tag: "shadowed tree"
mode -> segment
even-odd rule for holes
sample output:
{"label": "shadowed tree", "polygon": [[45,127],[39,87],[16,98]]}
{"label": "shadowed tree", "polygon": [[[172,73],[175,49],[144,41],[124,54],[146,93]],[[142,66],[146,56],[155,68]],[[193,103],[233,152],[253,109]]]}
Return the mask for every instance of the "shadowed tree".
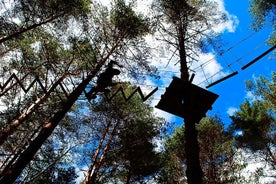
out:
{"label": "shadowed tree", "polygon": [[[159,14],[156,15],[158,24],[157,29],[160,30],[161,37],[160,39],[170,46],[175,51],[172,55],[176,55],[177,61],[180,65],[180,76],[182,80],[188,82],[190,78],[189,69],[192,63],[197,61],[198,53],[203,47],[203,43],[208,44],[214,44],[214,39],[216,35],[212,33],[212,27],[214,24],[218,24],[228,18],[224,14],[218,11],[215,3],[211,1],[193,0],[189,0],[185,1],[181,0],[159,0],[153,3],[153,7]],[[198,117],[192,116],[194,117],[185,118],[185,151],[187,159],[187,169],[186,171],[188,183],[198,184],[202,183],[202,172],[199,160],[199,148],[197,140],[197,132],[195,126],[195,124],[199,122],[202,117],[199,114]]]}
{"label": "shadowed tree", "polygon": [[185,145],[185,139],[184,134],[185,130],[183,125],[182,127],[175,129],[175,130],[172,136],[170,136],[166,137],[164,145],[164,150],[161,155],[162,165],[163,166],[161,170],[159,179],[158,179],[160,183],[164,183],[173,184],[177,183],[181,184],[182,183],[186,183],[185,172],[186,168],[185,164],[186,160],[186,156],[184,147]]}
{"label": "shadowed tree", "polygon": [[203,180],[205,184],[209,184],[230,183],[236,179],[234,173],[227,169],[227,168],[231,167],[231,163],[234,162],[233,157],[235,153],[235,148],[233,147],[234,143],[234,138],[229,133],[225,131],[224,126],[221,120],[217,117],[208,117],[201,120],[200,124],[197,125],[199,145],[200,145],[200,158],[202,169],[203,167],[204,178]]}
{"label": "shadowed tree", "polygon": [[266,77],[261,76],[255,80],[252,80],[246,81],[246,84],[247,90],[253,94],[253,100],[258,100],[262,101],[267,109],[268,110],[273,110],[274,114],[276,111],[276,86],[275,88],[276,82],[276,72],[273,71],[271,75],[271,79]]}
{"label": "shadowed tree", "polygon": [[249,3],[250,1],[249,14],[250,12],[253,18],[251,26],[252,25],[253,30],[260,30],[268,21],[270,25],[271,24],[274,30],[273,34],[272,32],[268,41],[268,44],[275,45],[276,43],[275,29],[276,11],[276,2],[273,0],[250,0]]}
{"label": "shadowed tree", "polygon": [[[241,167],[239,162],[234,159],[235,152],[234,143],[234,138],[229,133],[224,130],[224,126],[221,121],[221,120],[216,117],[209,117],[207,118],[203,118],[199,124],[198,123],[196,127],[198,131],[198,140],[200,148],[200,156],[201,166],[204,174],[203,183],[210,184],[228,183],[232,183],[239,179],[235,172],[240,172]],[[185,142],[184,135],[185,129],[183,126],[176,129],[172,136],[168,137],[165,142],[165,151],[162,153],[164,165],[160,173],[159,182],[173,184],[177,183],[181,184],[187,183],[187,178],[185,175],[185,171],[187,168],[186,163],[187,159],[185,149]]]}
{"label": "shadowed tree", "polygon": [[[41,30],[40,33],[34,34],[41,39],[35,39],[33,35],[22,38],[22,42],[18,42],[16,45],[18,54],[22,53],[22,57],[11,59],[4,64],[4,67],[1,71],[2,75],[7,78],[12,76],[16,71],[16,76],[19,80],[17,85],[10,82],[10,86],[3,89],[1,95],[1,100],[9,107],[10,101],[4,99],[9,97],[16,99],[21,99],[12,103],[17,103],[18,110],[21,114],[16,114],[9,112],[9,109],[3,112],[3,117],[2,121],[3,125],[0,134],[0,146],[4,143],[8,137],[14,133],[19,126],[31,116],[34,112],[38,110],[40,105],[42,104],[46,105],[50,103],[54,103],[54,100],[53,96],[56,95],[57,89],[61,82],[71,73],[71,74],[79,72],[81,68],[75,69],[71,69],[71,64],[78,61],[73,60],[70,51],[61,46],[61,42],[49,34]],[[37,49],[32,49],[32,45],[36,42],[41,44],[35,48]],[[13,114],[13,118],[5,120],[5,116]],[[13,94],[8,92],[12,88],[16,89],[16,93]],[[47,109],[48,113],[52,112],[56,109],[52,107],[51,109]],[[30,89],[26,92],[21,88]],[[47,41],[43,40],[47,37]],[[32,82],[36,80],[36,83]],[[52,81],[54,78],[55,82]]]}
{"label": "shadowed tree", "polygon": [[[98,125],[103,128],[98,128],[102,130],[102,135],[98,141],[98,146],[92,157],[90,166],[86,176],[85,183],[108,182],[122,181],[126,183],[132,183],[136,181],[142,181],[147,177],[151,177],[159,168],[159,159],[158,155],[154,150],[155,146],[152,142],[154,137],[158,136],[160,127],[163,123],[162,119],[154,117],[152,110],[154,110],[148,104],[143,103],[139,95],[135,95],[126,102],[123,97],[123,96],[119,95],[108,102],[104,98],[100,98],[100,101],[93,105],[94,114],[92,116],[100,117],[101,124]],[[127,84],[123,85],[126,93],[129,96],[133,91],[135,89]]]}
{"label": "shadowed tree", "polygon": [[[33,157],[43,144],[45,141],[52,133],[59,123],[70,109],[78,98],[82,93],[90,82],[100,70],[107,60],[115,51],[119,46],[124,46],[123,41],[128,41],[132,39],[135,39],[147,33],[149,29],[148,25],[146,20],[141,16],[136,15],[134,11],[130,7],[125,5],[123,1],[116,1],[115,7],[112,10],[110,16],[110,24],[113,28],[113,37],[116,41],[111,45],[107,45],[106,53],[97,61],[95,66],[84,78],[68,96],[67,100],[61,103],[59,110],[53,114],[49,121],[45,122],[41,129],[32,140],[24,151],[21,152],[18,158],[6,171],[7,172],[1,174],[0,182],[5,183],[13,183],[20,174],[26,165],[31,161]],[[121,17],[125,17],[125,19],[121,20]],[[122,26],[124,27],[117,27]],[[124,8],[124,10],[121,9]]]}
{"label": "shadowed tree", "polygon": [[[32,0],[17,1],[17,0],[13,4],[12,9],[7,9],[8,6],[3,5],[4,13],[1,14],[1,18],[2,26],[0,27],[1,31],[0,36],[0,43],[10,40],[17,37],[26,32],[39,27],[48,23],[54,23],[57,27],[62,28],[66,27],[69,22],[68,20],[73,17],[79,20],[84,20],[86,16],[90,11],[90,1],[86,0],[72,0],[68,1],[40,0],[36,1]],[[16,23],[11,19],[19,19],[20,24]]]}
{"label": "shadowed tree", "polygon": [[264,150],[269,155],[270,159],[270,163],[275,166],[276,160],[272,150],[273,144],[275,147],[275,143],[273,143],[273,139],[274,135],[273,130],[275,126],[275,120],[270,112],[265,107],[263,102],[257,101],[251,103],[247,100],[242,104],[240,106],[240,110],[236,112],[232,117],[231,115],[232,122],[230,128],[233,132],[239,132],[236,137],[237,140],[240,146],[251,149],[253,151]]}
{"label": "shadowed tree", "polygon": [[233,130],[239,131],[240,129],[241,133],[238,140],[241,140],[241,145],[251,149],[254,151],[263,150],[269,158],[269,162],[275,165],[275,154],[272,149],[275,145],[276,138],[275,133],[275,121],[276,97],[276,93],[275,82],[276,84],[275,72],[272,72],[272,76],[271,79],[267,78],[261,76],[255,80],[246,81],[246,85],[249,92],[253,94],[253,102],[249,102],[247,99],[240,107],[240,110],[232,117],[233,123]]}

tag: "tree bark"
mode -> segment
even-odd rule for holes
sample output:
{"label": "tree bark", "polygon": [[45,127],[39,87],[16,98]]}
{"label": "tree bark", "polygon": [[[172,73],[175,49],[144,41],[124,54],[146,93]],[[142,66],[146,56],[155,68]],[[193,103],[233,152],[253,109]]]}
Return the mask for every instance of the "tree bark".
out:
{"label": "tree bark", "polygon": [[28,31],[36,28],[40,26],[48,23],[64,15],[65,15],[65,13],[61,13],[57,15],[55,15],[53,16],[44,20],[39,23],[37,23],[25,28],[23,28],[9,35],[1,37],[0,40],[0,44],[6,41],[14,38]]}
{"label": "tree bark", "polygon": [[102,147],[104,141],[108,132],[112,121],[109,121],[107,127],[106,127],[102,136],[100,140],[100,142],[96,151],[94,154],[93,158],[88,170],[83,184],[88,184],[90,180],[91,175],[94,167],[95,167],[97,159],[100,153],[100,151]]}
{"label": "tree bark", "polygon": [[95,169],[91,177],[90,178],[88,183],[91,184],[95,183],[96,178],[99,170],[103,163],[103,161],[106,155],[109,148],[109,146],[113,138],[120,123],[120,121],[117,121],[109,137],[108,141],[105,146],[102,154],[97,164],[96,165]]}
{"label": "tree bark", "polygon": [[[188,183],[189,184],[201,184],[203,175],[202,170],[200,165],[199,154],[199,146],[197,136],[197,131],[194,124],[199,123],[199,122],[201,118],[193,117],[188,117],[190,118],[185,118],[185,151],[187,159],[187,166],[186,175]],[[184,34],[185,36],[185,31],[182,26],[179,26],[178,33],[179,48],[180,60],[180,65],[181,79],[185,81],[189,81],[189,72],[188,70],[186,56],[185,41]]]}
{"label": "tree bark", "polygon": [[179,51],[180,59],[180,72],[181,76],[180,78],[185,81],[188,81],[189,79],[189,73],[187,63],[186,56],[187,58],[186,54],[185,41],[185,37],[184,39],[185,32],[182,27],[183,26],[180,26],[178,32]]}
{"label": "tree bark", "polygon": [[37,152],[43,144],[52,133],[58,124],[63,118],[70,109],[89,83],[95,76],[97,73],[105,63],[106,61],[118,46],[119,44],[123,39],[121,36],[109,51],[98,63],[94,70],[91,71],[88,75],[76,88],[68,97],[67,101],[64,102],[60,110],[53,115],[49,122],[48,121],[34,140],[30,142],[29,146],[23,151],[15,163],[8,169],[6,173],[1,174],[0,179],[0,183],[10,184],[14,183],[17,178],[21,173],[28,163],[30,163],[32,159]]}
{"label": "tree bark", "polygon": [[185,150],[187,162],[187,168],[186,173],[188,184],[201,184],[203,175],[202,170],[200,165],[199,154],[199,146],[197,137],[198,133],[196,129],[195,125],[200,119],[187,118],[185,121],[185,139],[186,141],[185,146]]}
{"label": "tree bark", "polygon": [[44,102],[62,81],[64,79],[65,75],[61,77],[51,86],[51,87],[45,94],[29,107],[25,113],[23,113],[7,127],[1,132],[0,133],[0,146],[5,142],[8,136],[14,133],[14,132],[20,124],[22,124],[37,108],[37,107],[43,103],[45,103]]}

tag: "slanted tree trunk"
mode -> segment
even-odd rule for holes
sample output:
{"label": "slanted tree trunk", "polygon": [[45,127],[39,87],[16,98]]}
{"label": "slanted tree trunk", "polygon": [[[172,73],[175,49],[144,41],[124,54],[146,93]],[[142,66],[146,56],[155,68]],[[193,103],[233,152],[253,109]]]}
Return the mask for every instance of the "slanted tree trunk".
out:
{"label": "slanted tree trunk", "polygon": [[28,108],[26,112],[21,114],[18,118],[8,125],[4,130],[0,132],[0,145],[1,145],[5,142],[9,135],[13,134],[14,132],[20,124],[21,124],[36,110],[38,106],[42,104],[50,95],[62,81],[64,79],[65,75],[61,77],[60,77],[51,87],[46,93]]}
{"label": "slanted tree trunk", "polygon": [[101,157],[98,162],[94,171],[90,179],[90,182],[89,183],[93,184],[95,181],[98,173],[103,163],[103,161],[106,155],[110,144],[113,139],[113,138],[118,127],[120,122],[118,121],[112,131],[106,144],[104,148],[103,153],[101,156]]}
{"label": "slanted tree trunk", "polygon": [[31,161],[34,156],[43,144],[52,133],[58,124],[63,118],[70,109],[89,83],[95,76],[97,73],[105,63],[109,57],[119,45],[123,39],[123,37],[120,37],[111,49],[107,53],[98,63],[94,70],[91,71],[87,76],[76,88],[68,97],[67,101],[65,101],[59,111],[55,113],[51,119],[45,125],[37,136],[37,137],[32,140],[29,145],[21,154],[14,164],[4,173],[0,175],[0,183],[11,184],[16,180],[23,170]]}
{"label": "slanted tree trunk", "polygon": [[88,184],[90,180],[90,177],[94,168],[96,164],[96,162],[102,148],[102,146],[108,132],[112,121],[110,120],[108,123],[107,127],[106,127],[102,136],[100,140],[100,142],[96,151],[94,154],[93,158],[88,170],[83,184]]}
{"label": "slanted tree trunk", "polygon": [[10,40],[26,32],[31,30],[48,23],[64,15],[65,15],[65,13],[61,13],[56,15],[55,15],[42,21],[39,23],[37,23],[25,28],[23,28],[9,35],[1,37],[0,40],[0,44],[8,40]]}
{"label": "slanted tree trunk", "polygon": [[120,121],[117,121],[109,137],[108,141],[105,146],[102,154],[99,160],[96,165],[95,169],[92,174],[93,175],[89,178],[89,182],[86,184],[91,184],[95,183],[98,172],[103,163],[103,161],[106,155],[109,148],[109,146],[111,142],[112,141],[118,127],[120,123]]}

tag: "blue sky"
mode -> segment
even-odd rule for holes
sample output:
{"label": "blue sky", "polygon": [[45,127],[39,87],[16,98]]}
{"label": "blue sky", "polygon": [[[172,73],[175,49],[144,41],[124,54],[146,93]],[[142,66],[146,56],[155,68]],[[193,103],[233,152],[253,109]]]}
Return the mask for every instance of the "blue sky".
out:
{"label": "blue sky", "polygon": [[[207,61],[212,60],[209,64],[203,67],[204,72],[209,76],[215,75],[214,77],[202,83],[205,79],[199,68],[194,79],[194,84],[197,84],[204,88],[207,85],[235,71],[239,74],[207,89],[219,95],[219,97],[213,106],[212,110],[207,113],[210,115],[218,115],[223,121],[226,126],[231,122],[229,117],[234,111],[238,109],[240,104],[243,103],[246,98],[250,98],[250,94],[247,93],[245,86],[245,81],[253,79],[261,75],[264,76],[270,77],[272,70],[276,67],[276,63],[272,58],[271,60],[272,53],[271,53],[246,69],[244,71],[240,68],[270,48],[265,43],[271,31],[271,27],[267,24],[263,29],[258,32],[254,32],[250,27],[252,18],[248,11],[249,6],[248,1],[241,1],[237,2],[233,0],[216,0],[220,5],[223,10],[231,20],[219,26],[222,38],[222,48],[225,52],[222,56],[218,56],[214,53],[202,54],[199,59],[199,65]],[[180,76],[177,73],[179,66],[175,66],[175,62],[170,66],[162,66],[158,64],[159,69],[167,72],[161,72],[162,84],[156,95],[153,105],[157,104],[161,94],[163,94],[166,86],[168,86],[173,76]],[[165,117],[170,121],[176,121],[178,125],[183,123],[183,119],[163,112],[157,109],[156,112],[161,116]],[[160,63],[167,64],[168,58],[166,57],[163,58],[159,56],[153,56],[153,60],[156,59],[155,63]],[[165,55],[167,54],[165,50]]]}
{"label": "blue sky", "polygon": [[227,54],[225,54],[225,57],[219,59],[219,62],[225,62],[222,60],[226,60],[230,63],[237,61],[241,57],[240,63],[236,62],[233,66],[234,71],[238,71],[239,74],[208,89],[220,95],[220,96],[213,106],[213,110],[209,114],[217,114],[223,119],[226,124],[230,123],[229,113],[238,108],[241,103],[244,102],[245,98],[250,98],[246,90],[244,81],[253,79],[260,76],[260,75],[269,77],[271,76],[271,72],[275,69],[276,65],[275,59],[271,59],[272,53],[269,54],[257,62],[246,69],[241,71],[241,66],[247,63],[268,49],[271,46],[266,46],[265,43],[269,35],[272,30],[269,24],[265,25],[264,29],[259,32],[254,33],[250,28],[252,18],[248,11],[249,6],[248,1],[241,1],[237,2],[233,0],[225,0],[225,9],[231,14],[236,15],[239,21],[238,25],[233,33],[225,32],[222,36],[226,43],[226,48],[228,44],[229,46],[236,45],[236,43],[240,43]]}
{"label": "blue sky", "polygon": [[[212,60],[208,64],[203,67],[199,67],[194,80],[193,83],[204,88],[209,84],[237,70],[239,74],[207,89],[219,95],[219,97],[213,106],[212,110],[208,112],[210,116],[215,114],[221,117],[226,126],[230,123],[229,115],[239,108],[239,105],[244,102],[245,99],[250,97],[245,88],[245,81],[255,78],[261,75],[270,77],[271,72],[276,66],[276,61],[268,58],[272,56],[272,53],[271,53],[249,67],[245,71],[240,68],[271,47],[264,45],[272,29],[267,25],[259,32],[254,32],[250,27],[252,18],[248,11],[249,6],[248,1],[224,0],[213,0],[218,2],[219,10],[224,11],[230,20],[220,25],[214,26],[217,31],[221,33],[222,39],[222,49],[226,52],[221,56],[217,56],[214,52],[208,53],[200,53],[199,62],[192,68],[196,68],[207,61]],[[172,76],[179,76],[179,65],[175,65],[177,59],[173,60],[168,64],[172,52],[162,44],[161,44],[155,40],[157,39],[151,36],[147,38],[150,47],[158,51],[152,53],[151,63],[160,69],[161,79],[157,82],[150,79],[141,85],[142,88],[148,85],[153,87],[149,91],[155,87],[159,85],[159,89],[155,94],[152,104],[154,106],[159,102],[160,96],[164,93],[166,88],[172,80]],[[145,14],[149,14],[151,1],[149,0],[137,0],[137,10]],[[184,123],[182,119],[155,108],[157,114],[164,117],[170,121],[174,121],[180,124]],[[108,0],[103,0],[100,2],[107,6],[111,1]],[[214,76],[206,81],[206,79],[202,71],[204,71],[207,76]]]}

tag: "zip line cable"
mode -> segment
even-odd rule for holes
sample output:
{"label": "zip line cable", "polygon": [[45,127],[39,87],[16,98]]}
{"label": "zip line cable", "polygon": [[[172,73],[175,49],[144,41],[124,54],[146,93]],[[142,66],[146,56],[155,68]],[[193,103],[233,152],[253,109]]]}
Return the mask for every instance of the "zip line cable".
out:
{"label": "zip line cable", "polygon": [[[237,47],[239,45],[248,40],[255,35],[256,35],[256,32],[254,32],[248,35],[244,38],[233,45],[229,47],[229,48],[224,51],[221,52],[221,54],[220,52],[218,56],[220,57],[224,55],[229,52],[230,54],[230,51]],[[216,56],[212,58],[203,63],[202,62],[202,66],[205,66],[212,62],[212,61],[216,59]],[[201,66],[198,66],[194,68],[191,70],[195,71],[201,68]]]}
{"label": "zip line cable", "polygon": [[[262,58],[266,55],[268,54],[276,48],[276,45],[273,46],[269,49],[264,52],[251,61],[249,62],[240,69],[244,70],[256,62]],[[234,72],[214,82],[206,86],[206,88],[209,88],[225,80],[238,74],[237,70],[236,72]]]}
{"label": "zip line cable", "polygon": [[238,72],[236,71],[232,73],[214,82],[206,86],[206,88],[209,88],[223,81],[228,79],[229,78],[234,76],[238,74]]}
{"label": "zip line cable", "polygon": [[254,59],[242,67],[241,69],[244,70],[256,62],[262,58],[266,55],[268,54],[276,48],[276,45],[274,45],[274,46],[264,52]]}
{"label": "zip line cable", "polygon": [[[228,66],[233,72],[225,76],[220,79],[219,79],[212,83],[207,85],[206,88],[209,88],[230,78],[238,74],[238,71],[234,71],[230,66],[235,62],[228,64]],[[276,45],[275,45],[251,61],[247,64],[242,67],[242,70],[244,70],[248,67],[256,62],[263,57],[276,48]],[[207,77],[207,76],[204,70],[204,69],[203,65],[200,65],[201,69],[206,80],[203,81],[198,84],[199,85],[207,81],[207,83],[209,79],[214,77],[215,76],[219,73],[223,71],[221,70],[219,71],[212,75],[213,76]],[[159,70],[159,72],[163,72],[178,73],[178,72],[166,70]],[[139,83],[139,85],[144,86],[149,86],[153,87],[155,85],[150,85]],[[238,62],[239,61],[242,59],[238,58]],[[168,76],[164,77],[167,78],[168,78]],[[210,60],[207,61],[210,62]],[[164,78],[163,76],[162,78]],[[162,89],[162,86],[161,87]]]}

